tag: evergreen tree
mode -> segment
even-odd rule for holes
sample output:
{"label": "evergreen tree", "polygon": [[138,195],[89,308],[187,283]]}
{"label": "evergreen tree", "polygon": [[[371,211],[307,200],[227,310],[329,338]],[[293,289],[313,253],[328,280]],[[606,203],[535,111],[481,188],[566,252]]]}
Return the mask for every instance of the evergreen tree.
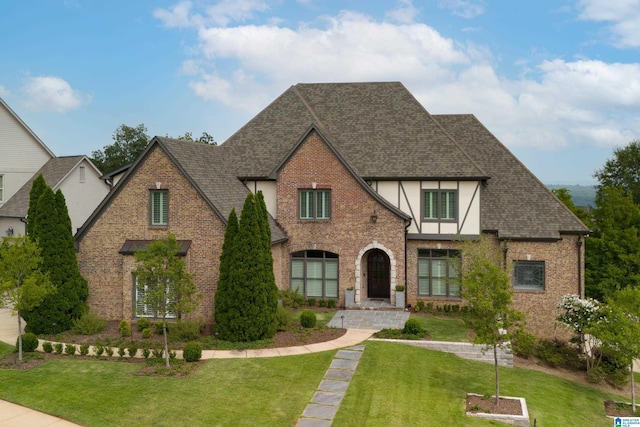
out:
{"label": "evergreen tree", "polygon": [[215,297],[215,319],[217,326],[218,335],[224,339],[230,335],[229,326],[232,322],[232,318],[234,313],[229,310],[230,301],[235,297],[231,292],[229,284],[229,273],[232,263],[232,257],[235,255],[234,250],[234,244],[239,228],[238,221],[235,209],[233,209],[230,214],[227,222],[222,250],[220,257],[219,277]]}
{"label": "evergreen tree", "polygon": [[[266,209],[262,195],[249,194],[246,199],[243,208],[237,234],[231,247],[228,270],[228,284],[223,283],[221,307],[217,306],[215,311],[221,311],[216,317],[222,321],[218,325],[218,334],[221,339],[233,341],[252,341],[269,338],[275,334],[274,318],[277,307],[277,291],[274,275],[269,234],[266,230],[267,222]],[[227,271],[222,271],[221,276],[226,275]]]}
{"label": "evergreen tree", "polygon": [[42,174],[39,174],[34,181],[31,188],[30,193],[30,198],[28,211],[27,216],[26,230],[26,234],[29,235],[33,234],[33,228],[35,223],[36,209],[37,202],[47,186],[44,178]]}
{"label": "evergreen tree", "polygon": [[87,283],[79,273],[68,211],[61,191],[56,195],[48,185],[44,190],[35,205],[35,210],[32,216],[31,232],[32,238],[36,240],[42,252],[43,264],[50,277],[51,282],[55,291],[46,296],[38,308],[24,312],[24,318],[32,331],[36,333],[53,333],[70,329],[73,320],[80,317],[86,308],[85,302],[88,295]]}

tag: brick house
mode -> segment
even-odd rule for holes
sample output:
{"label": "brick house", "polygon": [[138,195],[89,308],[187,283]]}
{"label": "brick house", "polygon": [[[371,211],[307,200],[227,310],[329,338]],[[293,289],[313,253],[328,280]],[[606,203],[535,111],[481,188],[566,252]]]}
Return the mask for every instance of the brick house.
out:
{"label": "brick house", "polygon": [[356,305],[375,298],[395,303],[397,285],[405,285],[407,304],[415,305],[420,300],[437,304],[462,304],[451,257],[459,256],[460,241],[488,236],[502,251],[505,262],[511,264],[516,307],[526,312],[528,328],[539,335],[553,336],[557,304],[565,293],[584,294],[584,235],[589,231],[472,115],[430,115],[401,83],[349,83],[341,84],[299,84],[287,90],[219,147],[155,137],[77,234],[79,266],[90,287],[89,305],[110,319],[132,318],[142,313],[135,287],[133,251],[171,230],[182,243],[186,262],[205,298],[197,315],[212,320],[220,253],[226,220],[233,207],[239,213],[247,193],[262,190],[270,216],[275,277],[279,288],[297,288],[308,297],[335,299],[343,306],[346,288],[354,288]]}

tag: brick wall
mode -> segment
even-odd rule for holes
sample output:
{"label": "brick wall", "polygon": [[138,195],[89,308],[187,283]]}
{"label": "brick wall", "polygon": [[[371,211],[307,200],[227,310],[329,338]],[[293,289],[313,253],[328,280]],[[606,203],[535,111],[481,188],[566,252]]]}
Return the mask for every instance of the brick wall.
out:
{"label": "brick wall", "polygon": [[[344,290],[356,283],[356,266],[362,249],[374,244],[385,247],[395,260],[395,279],[397,283],[404,284],[404,221],[373,198],[350,173],[316,133],[311,133],[280,171],[277,180],[277,214],[278,222],[289,236],[289,240],[283,246],[277,280],[279,288],[288,288],[290,284],[290,260],[289,255],[293,252],[312,249],[332,252],[339,254],[339,305],[344,304]],[[313,182],[317,189],[331,189],[331,220],[311,221],[298,219],[298,189],[312,189]],[[370,220],[375,209],[377,217],[376,224]],[[361,288],[366,288],[366,280],[362,280]],[[360,274],[366,273],[366,268],[361,270]]]}
{"label": "brick wall", "polygon": [[[111,201],[80,242],[78,256],[80,271],[89,283],[89,306],[101,316],[113,320],[132,318],[132,271],[135,267],[134,255],[122,255],[118,253],[126,239],[151,240],[162,238],[170,231],[175,234],[178,240],[191,240],[192,244],[186,257],[187,269],[193,275],[199,291],[204,295],[199,310],[192,315],[210,321],[213,317],[213,297],[218,277],[219,257],[224,235],[224,225],[211,209],[160,148],[155,147],[130,178],[128,183]],[[169,192],[169,227],[150,227],[149,222],[149,191],[156,188],[156,183]]]}
{"label": "brick wall", "polygon": [[[555,319],[559,314],[557,306],[565,294],[578,294],[578,250],[583,261],[584,259],[584,245],[577,246],[578,237],[573,235],[563,235],[561,240],[554,242],[535,242],[507,241],[507,261],[511,267],[514,261],[520,260],[545,261],[545,291],[521,290],[515,290],[513,298],[514,308],[524,312],[526,316],[526,330],[540,337],[553,337],[568,338],[565,330],[556,326]],[[464,304],[462,299],[418,296],[417,283],[417,265],[418,249],[436,249],[438,244],[443,249],[459,249],[460,244],[456,242],[447,242],[423,241],[409,240],[407,251],[408,282],[407,302],[414,307],[418,300],[431,301],[436,305],[449,304]],[[582,292],[584,292],[584,263],[580,275]],[[488,236],[497,245],[499,244],[494,235]]]}

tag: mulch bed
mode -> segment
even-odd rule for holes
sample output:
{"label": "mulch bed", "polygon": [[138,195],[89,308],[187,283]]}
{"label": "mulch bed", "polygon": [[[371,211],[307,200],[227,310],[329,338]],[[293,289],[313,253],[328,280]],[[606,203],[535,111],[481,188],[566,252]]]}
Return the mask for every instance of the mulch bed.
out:
{"label": "mulch bed", "polygon": [[[611,400],[605,400],[604,403],[605,412],[607,416],[616,417],[632,417],[640,415],[640,411],[636,411],[636,414],[633,413],[631,404],[623,403],[619,402],[615,402]],[[638,406],[635,407],[638,409]]]}
{"label": "mulch bed", "polygon": [[516,399],[502,398],[504,397],[499,398],[499,403],[496,407],[496,402],[494,397],[486,398],[483,396],[468,394],[466,404],[466,411],[473,413],[486,413],[508,415],[523,415],[520,400]]}

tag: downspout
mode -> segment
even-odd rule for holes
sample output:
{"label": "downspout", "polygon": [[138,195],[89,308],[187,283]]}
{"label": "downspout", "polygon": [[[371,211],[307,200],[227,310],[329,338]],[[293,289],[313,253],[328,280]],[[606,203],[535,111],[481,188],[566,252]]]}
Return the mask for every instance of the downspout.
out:
{"label": "downspout", "polygon": [[582,287],[582,248],[583,242],[580,234],[576,242],[577,250],[577,254],[578,266],[577,264],[578,272],[578,294],[579,298],[584,298]]}
{"label": "downspout", "polygon": [[408,235],[408,229],[412,222],[412,218],[409,218],[405,227],[404,240],[404,276],[405,298],[405,307],[407,307],[408,295],[408,274],[407,257]]}

